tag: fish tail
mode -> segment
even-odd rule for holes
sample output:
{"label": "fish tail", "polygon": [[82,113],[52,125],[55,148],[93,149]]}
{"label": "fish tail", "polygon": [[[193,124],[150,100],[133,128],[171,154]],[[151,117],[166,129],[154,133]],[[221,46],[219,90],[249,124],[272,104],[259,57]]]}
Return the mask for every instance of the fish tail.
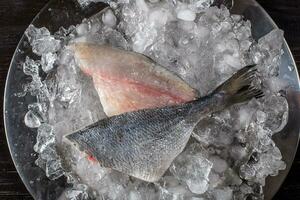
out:
{"label": "fish tail", "polygon": [[236,73],[229,79],[226,81],[215,90],[214,93],[224,94],[225,98],[225,106],[229,106],[234,104],[239,103],[245,102],[250,100],[253,98],[260,98],[264,96],[264,95],[263,91],[252,86],[251,85],[252,81],[254,80],[257,69],[254,67],[257,65],[249,65],[241,69]]}

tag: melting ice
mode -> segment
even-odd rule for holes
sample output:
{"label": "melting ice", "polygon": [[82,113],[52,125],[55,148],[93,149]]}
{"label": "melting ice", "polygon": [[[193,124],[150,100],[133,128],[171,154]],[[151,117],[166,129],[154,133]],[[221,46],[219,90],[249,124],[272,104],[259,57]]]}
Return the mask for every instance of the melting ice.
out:
{"label": "melting ice", "polygon": [[[285,167],[280,151],[272,139],[272,135],[286,123],[287,113],[287,104],[285,99],[277,93],[288,85],[277,78],[282,50],[283,34],[281,30],[276,29],[256,41],[251,36],[251,23],[238,15],[231,15],[226,7],[211,7],[213,0],[190,0],[186,1],[170,0],[161,1],[157,0],[141,1],[123,1],[106,1],[113,7],[103,11],[75,26],[52,33],[45,27],[38,28],[31,25],[25,32],[33,52],[41,59],[35,60],[27,57],[23,65],[23,72],[33,79],[24,86],[24,91],[37,98],[37,102],[30,104],[24,120],[26,125],[31,128],[37,128],[37,142],[33,149],[40,154],[35,163],[44,170],[49,178],[55,179],[65,175],[74,187],[66,190],[59,199],[87,199],[92,196],[101,199],[160,199],[164,200],[175,199],[191,199],[195,200],[210,199],[243,199],[250,195],[263,199],[261,188],[265,183],[265,178],[270,175],[274,176]],[[61,137],[105,117],[102,107],[91,80],[80,72],[72,55],[64,46],[71,41],[86,41],[98,43],[107,43],[117,47],[142,53],[174,72],[203,95],[209,92],[243,66],[254,63],[258,64],[259,76],[256,81],[258,87],[262,84],[266,94],[265,98],[234,107],[202,120],[194,130],[193,137],[184,151],[174,161],[169,170],[160,181],[154,184],[147,183],[109,169],[102,168],[94,159],[64,143]],[[100,2],[100,0],[77,0],[85,8],[90,2]],[[46,78],[41,78],[41,73],[47,73]]]}

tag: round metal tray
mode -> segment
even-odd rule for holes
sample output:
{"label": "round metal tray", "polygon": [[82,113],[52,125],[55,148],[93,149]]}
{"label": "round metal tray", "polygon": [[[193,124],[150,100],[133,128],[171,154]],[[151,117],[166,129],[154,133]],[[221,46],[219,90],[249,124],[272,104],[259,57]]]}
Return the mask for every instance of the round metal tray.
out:
{"label": "round metal tray", "polygon": [[[34,97],[27,95],[24,97],[17,97],[15,94],[22,91],[22,85],[28,81],[28,77],[23,72],[20,63],[24,61],[26,56],[34,56],[31,51],[23,36],[12,59],[6,83],[4,102],[4,117],[7,140],[9,145],[11,155],[18,172],[28,190],[35,199],[42,199],[46,200],[57,199],[67,185],[64,177],[55,181],[50,181],[42,170],[34,164],[36,156],[33,150],[33,146],[36,141],[36,131],[26,127],[23,120],[27,110],[27,105],[35,101]],[[97,4],[82,11],[75,2],[71,0],[51,0],[40,12],[31,23],[38,27],[45,26],[52,32],[57,31],[60,26],[68,27],[73,24],[78,24],[85,18],[90,16],[98,12],[104,8],[106,4]],[[278,176],[268,178],[265,188],[265,199],[271,199],[278,190],[288,173],[293,161],[297,149],[299,134],[300,115],[298,108],[295,108],[290,111],[290,116],[288,124],[282,134],[276,134],[275,141],[281,150],[284,159],[287,164],[286,170],[280,172]],[[256,40],[276,27],[276,25],[260,5],[253,0],[236,0],[232,13],[241,14],[252,22],[253,35]],[[300,91],[298,72],[294,61],[288,46],[284,41],[282,63],[280,67],[280,76],[282,77],[286,74],[291,77],[290,86],[296,91]],[[299,105],[300,99],[293,96],[292,101],[294,106]],[[295,70],[293,71],[288,70],[289,65],[294,66]]]}

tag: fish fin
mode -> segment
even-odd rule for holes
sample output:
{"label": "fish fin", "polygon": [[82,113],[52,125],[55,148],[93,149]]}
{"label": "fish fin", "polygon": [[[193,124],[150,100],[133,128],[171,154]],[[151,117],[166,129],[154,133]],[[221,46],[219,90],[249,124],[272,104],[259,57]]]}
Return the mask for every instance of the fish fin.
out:
{"label": "fish fin", "polygon": [[249,65],[241,69],[236,73],[229,79],[226,81],[215,90],[215,93],[223,93],[228,98],[225,98],[226,102],[226,105],[229,106],[237,103],[241,103],[252,99],[253,98],[260,98],[264,96],[264,95],[263,91],[252,86],[251,85],[252,81],[254,80],[257,69],[254,67],[257,65]]}

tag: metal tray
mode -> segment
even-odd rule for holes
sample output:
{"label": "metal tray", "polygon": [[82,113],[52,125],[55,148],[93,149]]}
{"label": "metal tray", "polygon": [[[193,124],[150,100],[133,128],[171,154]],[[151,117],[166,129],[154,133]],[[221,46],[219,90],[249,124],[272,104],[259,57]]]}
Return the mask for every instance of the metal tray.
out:
{"label": "metal tray", "polygon": [[[35,199],[49,200],[58,198],[66,186],[67,188],[66,180],[62,178],[55,181],[50,181],[42,170],[33,163],[36,159],[36,155],[33,150],[33,146],[36,140],[36,131],[26,127],[23,120],[27,110],[27,105],[36,100],[29,95],[19,98],[14,94],[22,91],[22,85],[28,81],[28,77],[23,72],[20,63],[24,61],[26,56],[34,56],[31,51],[23,36],[14,54],[7,77],[4,100],[4,119],[7,139],[11,155],[18,172],[27,189]],[[97,4],[86,9],[82,10],[73,0],[51,0],[40,12],[31,23],[38,27],[45,26],[52,32],[57,31],[60,26],[68,27],[73,24],[78,24],[85,18],[94,14],[105,8],[105,4]],[[280,187],[288,173],[294,159],[298,144],[299,137],[300,111],[300,98],[292,97],[291,101],[293,109],[290,112],[288,125],[282,134],[277,134],[275,140],[281,150],[284,159],[287,164],[287,168],[275,177],[268,177],[265,189],[265,199],[271,199]],[[253,35],[256,40],[276,27],[276,25],[260,5],[253,0],[236,0],[231,13],[241,14],[252,22]],[[291,77],[290,86],[296,91],[300,91],[299,79],[296,65],[286,42],[284,42],[282,61],[280,68],[280,76],[282,77],[286,74]],[[294,66],[295,70],[291,72],[288,68],[289,65]]]}

